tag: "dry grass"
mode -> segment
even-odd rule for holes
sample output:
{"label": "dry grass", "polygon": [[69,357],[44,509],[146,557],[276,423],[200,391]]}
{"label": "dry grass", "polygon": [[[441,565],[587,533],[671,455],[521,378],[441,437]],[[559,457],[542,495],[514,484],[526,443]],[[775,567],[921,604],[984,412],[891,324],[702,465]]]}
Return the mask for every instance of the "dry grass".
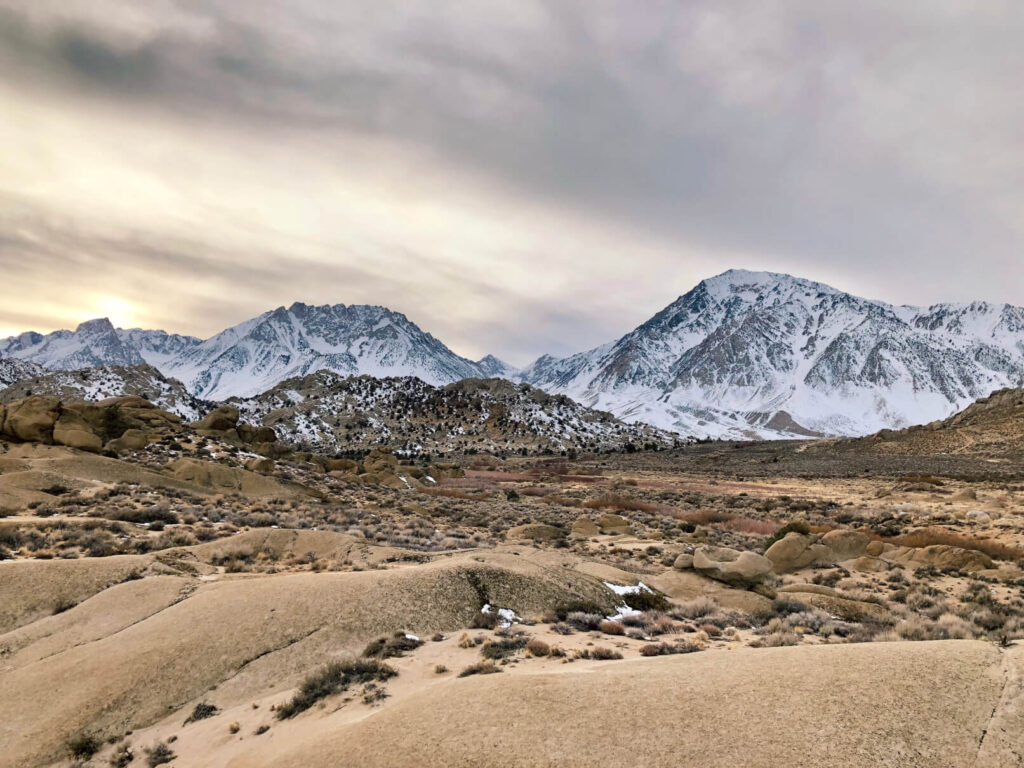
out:
{"label": "dry grass", "polygon": [[771,521],[757,520],[745,517],[738,517],[724,521],[721,525],[725,528],[733,531],[763,536],[772,536],[782,527],[782,523]]}
{"label": "dry grass", "polygon": [[598,497],[583,502],[582,507],[590,509],[613,509],[619,511],[637,511],[650,512],[663,511],[667,508],[660,505],[628,498],[609,493],[605,493]]}
{"label": "dry grass", "polygon": [[453,498],[463,500],[477,501],[487,499],[486,495],[481,493],[475,494],[471,494],[456,488],[442,487],[418,488],[419,493],[431,496]]}

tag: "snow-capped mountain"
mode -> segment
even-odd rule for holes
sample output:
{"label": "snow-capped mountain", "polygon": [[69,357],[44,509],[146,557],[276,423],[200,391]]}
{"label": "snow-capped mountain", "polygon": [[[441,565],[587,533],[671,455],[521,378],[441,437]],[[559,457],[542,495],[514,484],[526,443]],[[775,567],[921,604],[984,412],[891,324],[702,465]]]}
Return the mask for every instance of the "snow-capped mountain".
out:
{"label": "snow-capped mountain", "polygon": [[287,308],[280,307],[220,333],[158,367],[165,373],[179,379],[197,396],[212,399],[257,395],[290,378],[326,369],[346,375],[415,376],[430,384],[446,384],[463,378],[480,376],[481,372],[475,363],[457,355],[430,334],[424,332],[404,315],[379,306],[352,305],[312,306],[296,303]]}
{"label": "snow-capped mountain", "polygon": [[768,437],[783,435],[856,435],[944,418],[996,389],[1024,383],[1024,308],[980,302],[923,307],[895,306],[855,297],[823,284],[779,274],[733,270],[704,281],[636,329],[616,341],[564,359],[543,356],[520,374],[524,381],[618,415],[697,436]]}
{"label": "snow-capped mountain", "polygon": [[0,341],[0,357],[33,362],[48,370],[74,370],[101,365],[128,366],[146,364],[159,366],[201,341],[193,337],[141,329],[115,329],[109,319],[102,318],[83,322],[75,331],[59,330],[45,335],[33,332],[27,332]]}
{"label": "snow-capped mountain", "polygon": [[432,386],[415,377],[349,377],[323,370],[310,375],[288,380],[255,397],[231,400],[239,409],[245,421],[273,427],[283,441],[323,453],[368,448],[383,444],[408,455],[483,452],[502,454],[560,453],[568,450],[597,451],[622,450],[628,447],[671,447],[682,442],[678,436],[641,424],[628,424],[609,414],[588,409],[564,396],[550,395],[529,385],[498,379],[467,379],[441,387]]}
{"label": "snow-capped mountain", "polygon": [[482,377],[485,378],[501,378],[511,380],[517,377],[521,373],[519,369],[497,358],[493,355],[488,355],[475,363]]}

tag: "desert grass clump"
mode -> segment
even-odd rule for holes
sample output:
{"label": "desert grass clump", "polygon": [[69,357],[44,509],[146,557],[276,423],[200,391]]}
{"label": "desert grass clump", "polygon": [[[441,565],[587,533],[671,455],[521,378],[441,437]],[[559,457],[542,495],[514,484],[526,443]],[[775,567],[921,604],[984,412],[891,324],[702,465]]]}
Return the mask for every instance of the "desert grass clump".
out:
{"label": "desert grass clump", "polygon": [[193,711],[188,718],[184,721],[183,725],[187,725],[194,722],[214,716],[219,712],[218,708],[214,705],[207,702],[201,702],[194,707]]}
{"label": "desert grass clump", "polygon": [[477,675],[500,673],[502,670],[492,661],[482,661],[466,667],[459,673],[458,677],[461,678]]}
{"label": "desert grass clump", "polygon": [[94,735],[85,733],[81,733],[71,738],[66,744],[67,750],[73,759],[80,760],[88,760],[99,750],[102,745],[99,739]]}
{"label": "desert grass clump", "polygon": [[126,743],[123,743],[116,748],[110,756],[109,763],[112,768],[126,768],[134,759],[134,753],[130,745]]}
{"label": "desert grass clump", "polygon": [[595,631],[599,629],[601,622],[605,620],[602,615],[595,613],[588,613],[580,611],[576,611],[567,615],[566,619],[566,623],[575,629],[581,631]]}
{"label": "desert grass clump", "polygon": [[485,659],[496,660],[507,658],[513,655],[527,645],[528,639],[522,636],[511,637],[485,643],[481,648],[481,653]]}
{"label": "desert grass clump", "polygon": [[717,601],[712,598],[706,596],[702,596],[676,606],[670,611],[669,615],[673,618],[680,620],[689,620],[706,617],[715,613],[719,607]]}
{"label": "desert grass clump", "polygon": [[625,627],[620,622],[611,620],[605,620],[600,622],[598,628],[602,633],[612,635],[625,635]]}
{"label": "desert grass clump", "polygon": [[589,658],[596,660],[618,660],[623,658],[622,654],[612,649],[600,646],[597,646],[590,651]]}
{"label": "desert grass clump", "polygon": [[549,655],[551,651],[549,644],[538,638],[532,638],[527,642],[526,649],[533,657],[545,657]]}
{"label": "desert grass clump", "polygon": [[402,657],[405,652],[414,650],[423,645],[423,641],[415,637],[402,632],[397,632],[389,638],[380,638],[367,645],[363,652],[363,657],[385,659]]}
{"label": "desert grass clump", "polygon": [[322,699],[347,689],[352,685],[363,684],[378,681],[385,681],[397,675],[393,668],[374,659],[361,659],[351,661],[331,663],[306,678],[300,686],[299,690],[291,700],[277,709],[278,720],[291,718],[308,709]]}
{"label": "desert grass clump", "polygon": [[169,763],[176,758],[176,755],[166,743],[162,742],[158,742],[145,750],[147,757],[147,765],[151,768],[164,764]]}

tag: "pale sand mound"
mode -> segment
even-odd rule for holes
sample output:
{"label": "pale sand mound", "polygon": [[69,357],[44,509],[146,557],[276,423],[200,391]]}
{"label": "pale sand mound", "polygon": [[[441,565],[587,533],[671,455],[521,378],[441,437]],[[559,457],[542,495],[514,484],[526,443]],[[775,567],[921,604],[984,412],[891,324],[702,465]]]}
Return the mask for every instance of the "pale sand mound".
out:
{"label": "pale sand mound", "polygon": [[[385,633],[406,630],[425,635],[467,626],[485,601],[524,613],[539,612],[576,595],[590,599],[607,599],[607,591],[595,581],[565,568],[549,568],[509,554],[469,554],[411,568],[355,573],[330,573],[231,578],[198,584],[193,594],[162,609],[172,598],[164,588],[154,589],[133,618],[130,610],[108,620],[97,615],[119,601],[100,594],[68,612],[67,619],[39,632],[32,625],[0,638],[0,648],[9,643],[21,649],[1,662],[0,678],[0,766],[34,766],[56,757],[70,737],[85,730],[105,736],[150,723],[217,686],[218,699],[227,703],[276,688],[289,689],[304,674],[339,652],[359,650],[366,642]],[[22,565],[67,571],[63,562],[4,565],[4,574],[17,573]],[[39,652],[25,637],[34,633],[44,642],[50,629],[62,633]],[[149,579],[122,585],[141,591]]]}
{"label": "pale sand mound", "polygon": [[[1002,654],[993,646],[972,640],[925,643],[890,643],[747,650],[594,665],[561,673],[475,677],[437,685],[362,720],[332,731],[326,726],[317,738],[294,744],[283,754],[254,751],[229,763],[230,768],[317,768],[330,766],[467,768],[471,766],[589,768],[635,766],[674,768],[689,765],[729,768],[904,766],[911,768],[972,766],[1003,690]],[[1021,765],[998,758],[986,765]]]}
{"label": "pale sand mound", "polygon": [[55,611],[68,608],[115,584],[126,580],[145,569],[151,560],[149,556],[124,555],[104,558],[87,558],[72,560],[21,560],[0,562],[0,633],[9,631],[25,624],[52,615]]}

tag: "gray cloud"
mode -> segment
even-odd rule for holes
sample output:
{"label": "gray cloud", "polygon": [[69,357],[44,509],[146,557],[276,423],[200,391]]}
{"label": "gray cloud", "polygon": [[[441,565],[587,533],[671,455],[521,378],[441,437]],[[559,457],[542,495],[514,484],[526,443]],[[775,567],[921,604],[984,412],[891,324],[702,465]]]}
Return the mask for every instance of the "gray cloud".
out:
{"label": "gray cloud", "polygon": [[[1024,11],[1014,2],[868,2],[846,7],[806,0],[779,7],[760,3],[654,2],[639,10],[628,2],[524,2],[498,15],[488,3],[367,4],[327,2],[165,2],[128,10],[114,2],[24,4],[0,1],[0,63],[26,86],[120,107],[129,121],[137,108],[180,117],[225,135],[237,132],[341,164],[359,140],[385,140],[431,160],[437,186],[455,187],[467,180],[499,189],[513,216],[523,201],[617,230],[624,240],[641,235],[677,249],[681,272],[702,251],[710,264],[788,270],[890,301],[922,302],[976,298],[1018,301],[1024,287],[1022,203],[1024,100],[1019,97]],[[523,358],[603,341],[648,316],[691,285],[666,285],[668,260],[633,254],[647,307],[600,300],[597,307],[576,306],[617,288],[622,274],[590,266],[584,253],[574,252],[560,300],[463,273],[466,292],[493,291],[494,317],[473,319],[499,353]],[[380,304],[415,299],[437,312],[426,293],[444,283],[456,295],[463,262],[424,251],[412,226],[403,235],[410,258],[433,261],[438,281],[400,289],[364,264],[332,265],[328,278],[378,294]],[[195,251],[212,253],[202,268],[221,276],[235,261],[225,247],[195,232]],[[271,268],[267,285],[307,301],[310,285]],[[258,270],[248,277],[238,301],[249,308],[272,294]],[[143,231],[126,253],[171,272]],[[420,322],[446,340],[443,326],[459,327],[459,307]],[[497,311],[528,313],[533,342]],[[523,263],[551,263],[534,236]],[[303,256],[277,250],[273,257],[303,264]]]}

